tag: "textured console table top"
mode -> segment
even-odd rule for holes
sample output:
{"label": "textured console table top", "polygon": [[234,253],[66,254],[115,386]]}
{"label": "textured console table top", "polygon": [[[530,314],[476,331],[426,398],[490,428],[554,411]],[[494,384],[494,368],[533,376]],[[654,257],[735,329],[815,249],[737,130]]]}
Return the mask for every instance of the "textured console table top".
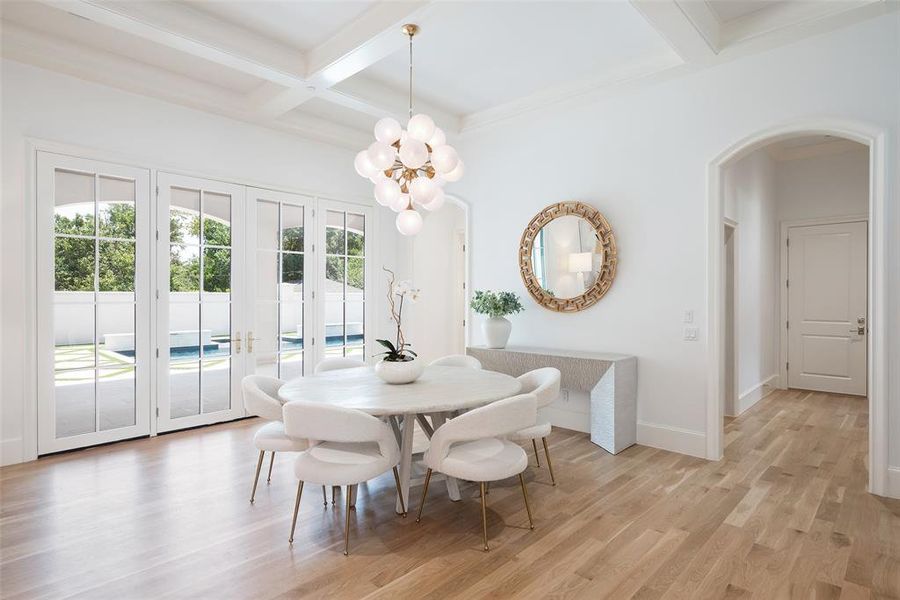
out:
{"label": "textured console table top", "polygon": [[470,349],[481,351],[535,354],[560,357],[580,358],[613,362],[634,358],[634,356],[620,353],[596,352],[556,349],[539,347],[519,346],[508,346],[502,349],[494,349],[483,346],[471,346]]}

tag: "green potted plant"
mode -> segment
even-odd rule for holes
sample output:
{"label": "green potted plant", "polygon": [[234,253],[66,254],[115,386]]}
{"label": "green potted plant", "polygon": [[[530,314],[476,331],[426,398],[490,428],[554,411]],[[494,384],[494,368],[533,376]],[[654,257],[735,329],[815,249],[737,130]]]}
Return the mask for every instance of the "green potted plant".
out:
{"label": "green potted plant", "polygon": [[471,303],[472,309],[477,313],[489,316],[482,323],[483,330],[488,348],[504,348],[508,341],[511,330],[511,323],[505,316],[522,312],[524,308],[517,294],[506,291],[495,292],[487,290],[476,290]]}
{"label": "green potted plant", "polygon": [[413,382],[421,376],[424,366],[405,339],[402,329],[402,314],[405,301],[415,302],[418,298],[419,292],[409,281],[396,282],[395,273],[384,267],[389,276],[388,300],[392,318],[396,325],[396,334],[395,341],[384,339],[375,340],[386,350],[378,355],[382,357],[375,367],[375,372],[385,382],[391,384],[404,384]]}

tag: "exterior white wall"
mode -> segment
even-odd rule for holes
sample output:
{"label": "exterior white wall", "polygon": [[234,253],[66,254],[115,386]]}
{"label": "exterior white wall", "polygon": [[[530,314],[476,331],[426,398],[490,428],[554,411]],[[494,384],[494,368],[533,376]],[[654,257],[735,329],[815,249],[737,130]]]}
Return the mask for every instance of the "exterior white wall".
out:
{"label": "exterior white wall", "polygon": [[738,385],[737,409],[733,414],[739,414],[751,406],[760,397],[756,391],[778,373],[778,317],[776,299],[777,277],[779,261],[778,248],[778,228],[776,214],[776,166],[764,148],[742,159],[724,172],[725,198],[725,216],[737,222],[736,271],[737,278],[735,335],[737,342],[738,367],[737,371]]}
{"label": "exterior white wall", "polygon": [[[323,194],[331,198],[370,203],[371,185],[356,174],[352,166],[354,153],[350,150],[301,139],[295,136],[152,99],[7,60],[2,61],[2,261],[2,290],[0,294],[3,333],[0,412],[0,460],[5,464],[21,461],[23,454],[22,438],[25,427],[36,428],[36,423],[25,423],[23,410],[30,357],[24,351],[27,332],[26,306],[33,302],[26,275],[26,236],[29,193],[27,139],[31,138],[74,145],[121,157],[122,161],[189,172],[201,176]],[[378,232],[380,242],[376,244],[379,264],[395,265],[400,247],[390,211],[377,207],[378,215],[373,231]],[[376,329],[388,322],[380,317],[375,323]],[[375,315],[385,312],[379,303]]]}
{"label": "exterior white wall", "polygon": [[[471,204],[471,287],[513,290],[523,296],[527,311],[514,317],[511,343],[581,350],[626,352],[638,356],[638,435],[641,443],[697,454],[705,453],[707,378],[711,367],[707,351],[708,283],[707,170],[710,162],[739,140],[775,126],[823,115],[866,123],[885,131],[888,222],[888,266],[892,307],[900,303],[900,252],[897,150],[900,115],[900,16],[894,13],[753,56],[742,58],[679,78],[587,102],[580,99],[467,133],[457,144],[468,170],[453,190]],[[615,231],[620,257],[616,281],[603,301],[581,314],[560,314],[542,309],[526,294],[519,275],[516,257],[520,234],[534,214],[550,203],[571,199],[587,202],[605,214]],[[889,389],[893,430],[892,465],[900,465],[900,375],[894,370]],[[700,341],[683,341],[683,311],[694,310],[694,326],[700,327]],[[900,339],[900,316],[894,310],[885,324]],[[473,343],[483,343],[479,329],[473,327]],[[900,354],[892,354],[889,364],[898,364]]]}

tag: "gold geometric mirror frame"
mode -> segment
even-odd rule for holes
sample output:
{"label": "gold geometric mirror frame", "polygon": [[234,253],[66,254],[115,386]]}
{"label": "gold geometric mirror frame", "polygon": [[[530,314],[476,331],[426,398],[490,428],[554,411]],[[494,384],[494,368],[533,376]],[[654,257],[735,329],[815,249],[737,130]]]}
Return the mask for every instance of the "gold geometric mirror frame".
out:
{"label": "gold geometric mirror frame", "polygon": [[[609,224],[602,214],[592,207],[578,201],[567,201],[550,205],[545,208],[530,221],[521,238],[518,257],[521,275],[526,288],[531,296],[543,307],[559,312],[576,312],[586,309],[600,300],[609,290],[616,274],[617,252],[615,237]],[[598,240],[598,246],[602,246],[603,262],[598,276],[593,285],[580,295],[572,298],[558,298],[544,290],[534,272],[532,261],[532,256],[534,241],[543,227],[555,219],[568,215],[581,217],[593,226]]]}

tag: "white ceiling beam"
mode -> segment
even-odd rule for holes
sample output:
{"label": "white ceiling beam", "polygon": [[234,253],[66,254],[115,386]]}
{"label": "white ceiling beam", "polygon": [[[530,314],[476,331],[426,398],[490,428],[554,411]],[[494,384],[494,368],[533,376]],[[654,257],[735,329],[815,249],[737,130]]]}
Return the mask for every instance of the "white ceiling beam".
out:
{"label": "white ceiling beam", "polygon": [[663,38],[685,63],[692,64],[700,64],[707,63],[715,59],[717,50],[713,43],[705,37],[692,20],[675,0],[631,0],[632,5]]}
{"label": "white ceiling beam", "polygon": [[305,87],[307,83],[304,78],[221,48],[210,43],[197,40],[123,13],[106,6],[83,0],[41,0],[47,5],[159,44],[173,48],[204,59],[262,79],[289,87]]}
{"label": "white ceiling beam", "polygon": [[282,121],[263,118],[246,101],[245,96],[109,52],[93,49],[41,33],[4,20],[2,24],[2,53],[3,57],[70,75],[78,78],[230,118],[263,126],[350,149],[357,149],[370,141],[371,133],[312,117],[293,118]]}

